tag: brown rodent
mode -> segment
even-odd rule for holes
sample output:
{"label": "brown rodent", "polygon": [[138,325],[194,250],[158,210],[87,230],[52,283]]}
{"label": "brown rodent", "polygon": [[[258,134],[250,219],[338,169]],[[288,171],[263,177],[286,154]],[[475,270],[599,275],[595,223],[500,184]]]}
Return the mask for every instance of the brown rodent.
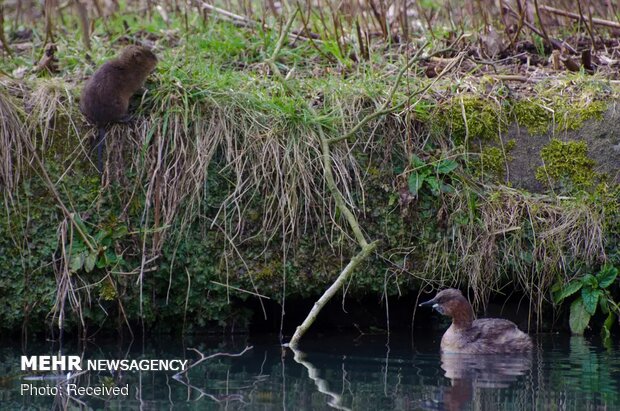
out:
{"label": "brown rodent", "polygon": [[147,77],[154,69],[158,61],[156,56],[149,48],[135,45],[130,45],[123,50],[119,57],[103,64],[86,83],[81,95],[80,110],[90,122],[97,126],[99,130],[96,143],[98,158],[98,170],[102,172],[101,155],[102,147],[105,136],[105,126],[111,123],[127,121],[128,117],[128,108],[130,99],[144,84]]}

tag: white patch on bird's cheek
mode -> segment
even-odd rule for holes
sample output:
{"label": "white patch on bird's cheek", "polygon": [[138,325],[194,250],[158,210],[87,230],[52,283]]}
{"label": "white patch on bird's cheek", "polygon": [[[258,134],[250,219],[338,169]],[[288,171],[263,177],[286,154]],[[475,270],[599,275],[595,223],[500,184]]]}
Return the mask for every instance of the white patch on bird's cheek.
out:
{"label": "white patch on bird's cheek", "polygon": [[440,305],[436,303],[432,306],[432,308],[436,308]]}

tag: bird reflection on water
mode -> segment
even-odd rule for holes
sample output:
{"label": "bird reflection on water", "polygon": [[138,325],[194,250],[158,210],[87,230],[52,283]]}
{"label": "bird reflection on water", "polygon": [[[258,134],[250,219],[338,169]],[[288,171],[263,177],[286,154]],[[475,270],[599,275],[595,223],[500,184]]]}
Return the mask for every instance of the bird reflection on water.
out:
{"label": "bird reflection on water", "polygon": [[[222,352],[239,353],[247,343],[253,345],[253,349],[238,357],[216,357],[200,363],[179,380],[164,372],[142,372],[113,375],[89,373],[78,377],[80,384],[129,384],[132,395],[108,398],[91,397],[58,399],[52,396],[20,396],[20,384],[27,382],[35,386],[54,385],[55,381],[31,381],[20,369],[21,345],[0,347],[0,375],[0,409],[51,409],[55,408],[114,409],[142,409],[147,402],[149,409],[269,410],[274,409],[323,411],[338,409],[367,410],[478,410],[482,411],[563,409],[568,410],[616,410],[620,401],[620,347],[616,341],[608,348],[596,340],[557,334],[536,336],[532,357],[520,355],[440,354],[437,349],[440,334],[420,334],[413,347],[404,335],[393,334],[388,347],[384,336],[370,336],[355,340],[350,335],[328,336],[306,340],[299,356],[276,343],[242,338],[232,341],[218,339],[191,341],[183,345],[166,340],[159,346],[152,343],[132,349],[118,345],[86,346],[85,358],[115,358],[121,353],[129,358],[187,358],[196,363],[201,359],[186,349],[188,345],[198,347],[206,357]],[[58,353],[56,346],[35,346],[32,352]],[[75,352],[70,346],[67,352]]]}
{"label": "bird reflection on water", "polygon": [[434,410],[459,410],[468,409],[468,405],[472,403],[478,389],[496,389],[507,388],[521,376],[526,375],[532,367],[531,353],[519,353],[515,355],[482,355],[451,353],[441,353],[441,368],[444,372],[445,377],[451,379],[451,385],[443,387],[438,399],[434,404],[428,403],[423,405],[423,409]]}

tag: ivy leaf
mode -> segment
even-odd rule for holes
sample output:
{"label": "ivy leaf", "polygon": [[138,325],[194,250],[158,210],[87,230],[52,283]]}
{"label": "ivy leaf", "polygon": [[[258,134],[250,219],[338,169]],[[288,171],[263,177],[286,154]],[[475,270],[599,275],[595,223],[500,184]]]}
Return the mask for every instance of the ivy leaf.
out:
{"label": "ivy leaf", "polygon": [[443,160],[437,165],[436,169],[437,173],[442,174],[447,174],[449,173],[458,167],[458,163],[456,161],[452,160]]}
{"label": "ivy leaf", "polygon": [[589,314],[592,315],[595,313],[601,291],[600,289],[593,289],[588,286],[582,288],[581,295],[583,302],[584,307]]}
{"label": "ivy leaf", "polygon": [[601,270],[596,276],[597,281],[598,279],[598,284],[600,288],[606,288],[610,286],[615,280],[618,274],[618,269],[611,265],[605,265]]}
{"label": "ivy leaf", "polygon": [[581,289],[583,285],[581,281],[571,281],[556,294],[554,296],[555,303],[558,304],[562,302],[565,298],[575,293]]}
{"label": "ivy leaf", "polygon": [[582,299],[578,297],[571,305],[570,310],[570,314],[569,323],[572,333],[582,335],[589,322],[591,317],[584,307]]}
{"label": "ivy leaf", "polygon": [[408,180],[408,187],[409,191],[412,195],[417,196],[420,189],[424,181],[424,177],[419,173],[414,171],[409,175]]}

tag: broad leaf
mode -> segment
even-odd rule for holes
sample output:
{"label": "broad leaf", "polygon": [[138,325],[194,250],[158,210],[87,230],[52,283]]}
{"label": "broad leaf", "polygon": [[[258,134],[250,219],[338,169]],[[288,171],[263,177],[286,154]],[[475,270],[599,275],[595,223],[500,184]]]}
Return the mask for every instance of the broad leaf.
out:
{"label": "broad leaf", "polygon": [[609,307],[609,302],[608,300],[609,296],[605,295],[601,295],[601,296],[599,299],[599,305],[603,314],[607,315],[610,312]]}
{"label": "broad leaf", "polygon": [[424,177],[419,173],[414,171],[409,175],[408,180],[408,187],[409,191],[412,195],[417,196],[420,189],[424,181]]}
{"label": "broad leaf", "polygon": [[417,168],[422,168],[426,166],[426,163],[417,156],[418,155],[413,154],[411,157],[410,163],[412,167]]}
{"label": "broad leaf", "polygon": [[584,285],[588,285],[592,288],[598,288],[598,283],[597,278],[590,274],[586,274],[581,280],[581,281]]}
{"label": "broad leaf", "polygon": [[440,190],[440,183],[438,179],[434,176],[430,176],[425,179],[426,183],[430,186],[431,190],[434,195],[438,195]]}
{"label": "broad leaf", "polygon": [[586,310],[584,306],[581,298],[577,298],[571,305],[570,310],[570,314],[569,323],[572,333],[582,335],[589,322],[591,317]]}
{"label": "broad leaf", "polygon": [[121,238],[127,235],[128,234],[128,230],[127,226],[123,225],[121,225],[115,229],[113,233],[112,238],[117,239]]}
{"label": "broad leaf", "polygon": [[87,272],[91,272],[93,269],[97,260],[98,254],[97,250],[96,252],[91,252],[86,258],[84,262],[84,267],[86,271]]}
{"label": "broad leaf", "polygon": [[72,255],[70,263],[70,271],[72,272],[76,272],[80,270],[83,266],[86,255],[85,251],[80,253],[77,253]]}
{"label": "broad leaf", "polygon": [[118,262],[118,258],[117,256],[112,249],[107,249],[104,255],[104,257],[107,266],[113,265],[117,263]]}
{"label": "broad leaf", "polygon": [[598,302],[601,291],[600,289],[593,289],[588,286],[582,288],[581,292],[581,296],[583,301],[583,304],[586,310],[590,315],[594,315]]}
{"label": "broad leaf", "polygon": [[613,312],[609,312],[609,313],[603,325],[601,332],[601,336],[605,339],[610,337],[611,329],[612,328],[615,321],[615,315]]}
{"label": "broad leaf", "polygon": [[554,297],[555,303],[559,304],[567,297],[575,293],[580,290],[583,284],[579,281],[571,281],[557,293]]}
{"label": "broad leaf", "polygon": [[596,276],[600,288],[606,288],[610,286],[615,280],[618,274],[618,269],[611,265],[605,265],[601,270]]}
{"label": "broad leaf", "polygon": [[441,187],[441,192],[444,193],[455,193],[455,191],[454,187],[448,184],[443,184],[442,182]]}
{"label": "broad leaf", "polygon": [[452,160],[443,160],[437,165],[436,169],[437,173],[443,174],[447,174],[449,173],[458,167],[458,163],[456,161]]}

